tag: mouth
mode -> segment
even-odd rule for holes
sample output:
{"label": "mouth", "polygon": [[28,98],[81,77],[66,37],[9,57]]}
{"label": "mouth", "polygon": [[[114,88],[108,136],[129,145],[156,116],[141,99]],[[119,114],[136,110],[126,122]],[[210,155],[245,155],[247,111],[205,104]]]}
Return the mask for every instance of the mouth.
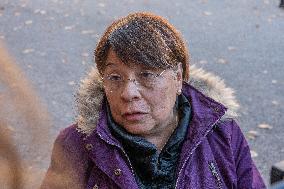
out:
{"label": "mouth", "polygon": [[128,121],[139,121],[143,119],[148,113],[142,112],[129,112],[122,114],[122,117]]}

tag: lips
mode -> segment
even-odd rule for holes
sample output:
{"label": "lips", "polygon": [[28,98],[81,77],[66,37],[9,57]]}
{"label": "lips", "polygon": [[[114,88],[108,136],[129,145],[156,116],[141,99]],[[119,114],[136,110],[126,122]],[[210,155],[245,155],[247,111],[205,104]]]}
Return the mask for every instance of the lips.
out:
{"label": "lips", "polygon": [[133,112],[129,112],[122,114],[122,117],[127,120],[130,121],[139,121],[143,119],[148,113],[144,112],[135,111]]}

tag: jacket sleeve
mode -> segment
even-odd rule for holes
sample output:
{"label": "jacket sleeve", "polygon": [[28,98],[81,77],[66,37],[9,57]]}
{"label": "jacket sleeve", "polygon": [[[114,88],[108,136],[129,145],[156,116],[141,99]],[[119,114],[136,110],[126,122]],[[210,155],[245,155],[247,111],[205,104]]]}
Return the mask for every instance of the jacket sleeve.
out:
{"label": "jacket sleeve", "polygon": [[84,182],[85,180],[84,175],[84,171],[86,168],[86,163],[76,148],[76,144],[71,144],[77,142],[72,139],[73,138],[67,135],[66,131],[62,131],[56,139],[54,143],[51,159],[51,162],[41,186],[40,189],[78,189],[84,188]]}
{"label": "jacket sleeve", "polygon": [[235,160],[236,169],[238,180],[238,188],[247,189],[261,189],[266,188],[266,187],[262,179],[260,174],[255,165],[251,157],[250,150],[250,149],[246,140],[242,132],[237,124],[233,119],[232,121],[232,133],[231,135],[232,149]]}

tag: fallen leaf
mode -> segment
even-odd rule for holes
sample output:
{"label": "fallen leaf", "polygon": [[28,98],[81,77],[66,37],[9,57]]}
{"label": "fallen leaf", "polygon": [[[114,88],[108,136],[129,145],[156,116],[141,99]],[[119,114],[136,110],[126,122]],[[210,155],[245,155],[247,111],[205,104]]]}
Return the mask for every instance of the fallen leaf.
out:
{"label": "fallen leaf", "polygon": [[16,12],[15,11],[14,16],[20,16],[22,14],[20,12]]}
{"label": "fallen leaf", "polygon": [[258,127],[262,129],[272,129],[273,127],[268,124],[262,123],[264,124],[259,124]]}
{"label": "fallen leaf", "polygon": [[279,102],[275,100],[273,100],[272,103],[274,105],[279,105]]}
{"label": "fallen leaf", "polygon": [[223,64],[227,64],[228,62],[228,61],[222,58],[219,58],[217,61],[217,63]]}
{"label": "fallen leaf", "polygon": [[247,134],[248,138],[253,140],[257,137],[259,136],[258,132],[254,130],[250,130]]}
{"label": "fallen leaf", "polygon": [[85,35],[86,34],[92,34],[96,32],[93,30],[84,30],[80,32],[82,33],[81,34]]}
{"label": "fallen leaf", "polygon": [[272,80],[272,83],[275,84],[277,83],[277,80]]}
{"label": "fallen leaf", "polygon": [[97,4],[101,7],[105,7],[105,5],[106,4],[102,3]]}
{"label": "fallen leaf", "polygon": [[24,24],[29,25],[33,23],[33,21],[32,20],[28,20],[24,22],[26,23]]}
{"label": "fallen leaf", "polygon": [[75,82],[73,81],[71,81],[67,83],[71,86],[75,85]]}
{"label": "fallen leaf", "polygon": [[72,26],[65,26],[64,29],[67,30],[71,30],[75,28],[75,25],[70,25]]}
{"label": "fallen leaf", "polygon": [[36,14],[40,12],[40,9],[36,9],[34,12],[34,14]]}
{"label": "fallen leaf", "polygon": [[17,26],[19,27],[15,27],[14,26],[13,31],[16,31],[22,28],[21,26]]}
{"label": "fallen leaf", "polygon": [[204,11],[203,13],[205,16],[209,16],[213,14],[212,13],[208,11]]}
{"label": "fallen leaf", "polygon": [[258,155],[258,153],[252,150],[250,150],[251,156],[253,158],[257,157]]}
{"label": "fallen leaf", "polygon": [[230,51],[234,51],[238,49],[237,48],[233,46],[228,46],[228,50]]}
{"label": "fallen leaf", "polygon": [[205,60],[200,60],[199,63],[202,64],[206,64],[209,63]]}
{"label": "fallen leaf", "polygon": [[41,10],[40,13],[40,14],[45,15],[46,13],[46,11],[45,10]]}
{"label": "fallen leaf", "polygon": [[88,53],[82,53],[81,56],[86,57],[90,56],[89,55]]}
{"label": "fallen leaf", "polygon": [[61,61],[63,62],[61,63],[65,63],[63,64],[67,63],[67,59],[65,58],[64,57]]}
{"label": "fallen leaf", "polygon": [[21,52],[24,54],[26,54],[34,52],[34,49],[30,49],[32,48],[28,49],[25,49]]}
{"label": "fallen leaf", "polygon": [[255,136],[247,135],[247,138],[251,140],[255,140],[256,137]]}

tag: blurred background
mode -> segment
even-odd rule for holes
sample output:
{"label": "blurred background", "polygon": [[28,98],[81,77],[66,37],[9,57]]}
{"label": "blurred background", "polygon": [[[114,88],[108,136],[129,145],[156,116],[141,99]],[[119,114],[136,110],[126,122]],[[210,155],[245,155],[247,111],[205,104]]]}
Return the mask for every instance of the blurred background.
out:
{"label": "blurred background", "polygon": [[[0,142],[0,183],[8,182],[4,177],[8,175],[15,175],[6,165],[11,159],[6,150],[19,154],[19,161],[25,174],[26,188],[34,188],[39,185],[50,162],[50,154],[53,142],[60,130],[74,123],[75,114],[74,103],[74,96],[79,86],[81,80],[93,65],[93,51],[102,33],[109,24],[115,19],[135,11],[149,11],[165,17],[181,32],[187,43],[191,54],[191,63],[203,68],[223,78],[227,85],[235,89],[237,98],[241,106],[238,121],[250,145],[252,157],[268,185],[270,169],[273,164],[284,159],[284,105],[284,8],[279,8],[280,0],[240,0],[236,1],[228,0],[177,0],[173,1],[149,0],[0,0],[0,34],[1,48],[0,53],[0,133],[7,143]],[[19,166],[15,163],[14,168]]]}

